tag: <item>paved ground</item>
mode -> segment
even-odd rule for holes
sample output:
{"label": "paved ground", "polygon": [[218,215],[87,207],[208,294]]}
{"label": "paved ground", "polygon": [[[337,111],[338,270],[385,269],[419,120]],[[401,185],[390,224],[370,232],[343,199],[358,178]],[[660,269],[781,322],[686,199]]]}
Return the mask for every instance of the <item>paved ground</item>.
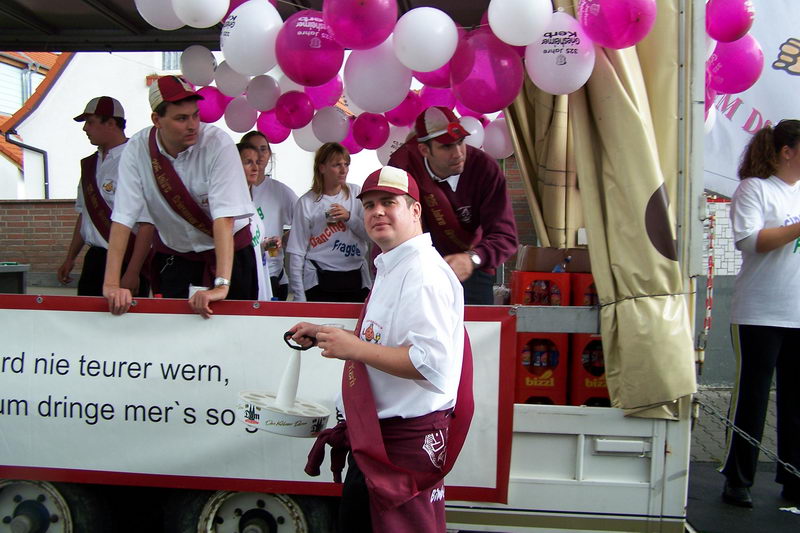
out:
{"label": "paved ground", "polygon": [[[720,463],[724,455],[726,438],[725,433],[725,425],[719,416],[727,416],[731,389],[701,389],[695,397],[701,404],[698,420],[693,430],[691,459],[692,461]],[[762,446],[775,453],[777,448],[776,440],[775,407],[775,395],[774,390],[770,396],[767,418],[762,442]],[[766,462],[772,461],[761,453],[759,460]],[[712,409],[719,414],[709,413],[706,409]]]}

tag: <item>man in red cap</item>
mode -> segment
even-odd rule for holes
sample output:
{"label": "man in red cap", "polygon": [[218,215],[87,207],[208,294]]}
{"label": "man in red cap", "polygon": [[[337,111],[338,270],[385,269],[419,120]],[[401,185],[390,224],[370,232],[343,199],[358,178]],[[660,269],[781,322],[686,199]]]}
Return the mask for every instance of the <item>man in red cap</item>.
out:
{"label": "man in red cap", "polygon": [[415,181],[402,169],[385,167],[369,175],[359,195],[365,211],[365,228],[382,253],[375,258],[377,273],[372,291],[354,333],[335,328],[300,322],[291,329],[294,340],[306,346],[316,340],[324,356],[345,360],[342,394],[345,421],[321,434],[312,451],[305,472],[318,476],[326,442],[334,447],[335,476],[343,469],[342,434],[346,434],[350,452],[340,509],[340,530],[349,532],[390,531],[394,533],[445,533],[443,478],[453,465],[463,443],[472,417],[472,359],[463,324],[463,290],[453,271],[432,246],[430,236],[422,232],[420,196]]}
{"label": "man in red cap", "polygon": [[[86,243],[89,247],[84,257],[82,269],[76,293],[81,296],[103,296],[102,292],[111,222],[111,217],[117,185],[120,157],[127,140],[124,130],[126,124],[123,107],[118,100],[108,96],[102,96],[91,99],[82,113],[73,119],[77,122],[83,122],[83,129],[92,145],[98,148],[97,152],[81,160],[81,176],[77,192],[76,210],[79,214],[73,232],[73,236],[64,261],[57,271],[58,280],[65,285],[73,281],[70,276],[75,260]],[[131,246],[123,262],[124,274],[120,284],[138,296],[148,296],[149,284],[141,273],[150,249],[153,227],[147,223],[133,228],[138,232],[135,246]]]}
{"label": "man in red cap", "polygon": [[454,271],[464,287],[466,304],[493,304],[493,286],[495,269],[517,251],[517,231],[504,176],[496,162],[481,150],[465,144],[464,139],[468,134],[450,109],[436,106],[427,109],[418,116],[415,123],[415,136],[391,155],[389,165],[407,170],[415,179],[420,189],[424,228],[430,232],[435,247]]}
{"label": "man in red cap", "polygon": [[[103,292],[112,313],[121,314],[127,311],[131,303],[131,293],[120,285],[120,266],[131,228],[138,222],[154,223],[157,233],[154,242],[153,272],[158,274],[153,280],[153,292],[171,298],[189,298],[190,307],[207,319],[212,313],[210,302],[224,299],[255,299],[257,295],[257,273],[248,220],[254,212],[238,151],[228,135],[214,126],[200,123],[197,101],[203,98],[178,76],[163,76],[151,85],[149,95],[153,125],[135,134],[127,144],[120,162],[119,192],[112,216],[111,237]],[[199,289],[190,295],[192,285]]]}

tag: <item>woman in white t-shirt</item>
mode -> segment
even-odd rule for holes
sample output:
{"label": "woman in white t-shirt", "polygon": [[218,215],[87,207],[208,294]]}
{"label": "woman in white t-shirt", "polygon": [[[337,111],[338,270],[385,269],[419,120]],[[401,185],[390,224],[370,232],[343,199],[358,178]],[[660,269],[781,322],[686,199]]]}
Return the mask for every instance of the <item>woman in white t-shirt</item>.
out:
{"label": "woman in white t-shirt", "polygon": [[[731,210],[734,238],[744,260],[734,287],[731,321],[732,342],[737,360],[737,382],[732,395],[729,415],[737,426],[759,441],[761,440],[773,375],[776,371],[778,456],[780,460],[800,469],[800,389],[795,382],[800,372],[800,230],[800,120],[783,120],[774,127],[768,125],[756,133],[744,151],[739,169],[740,183],[732,199]],[[749,487],[753,484],[759,450],[735,433],[729,436],[727,453],[721,471],[726,478],[722,499],[733,506],[753,507]],[[782,497],[800,505],[800,479],[778,464],[776,482],[783,484]]]}
{"label": "woman in white t-shirt", "polygon": [[[267,241],[262,220],[263,214],[257,212],[250,219],[250,229],[252,237],[252,243],[256,260],[256,264],[258,284],[258,301],[268,301],[272,299],[272,293],[267,262],[266,246]],[[252,188],[257,183],[261,170],[258,162],[259,156],[257,148],[247,143],[239,143],[237,146],[250,192],[252,198]]]}
{"label": "woman in white t-shirt", "polygon": [[289,283],[294,301],[363,302],[371,286],[371,282],[367,263],[369,240],[364,227],[363,208],[357,197],[361,188],[357,185],[346,182],[350,163],[350,153],[339,143],[326,143],[318,149],[315,155],[313,179],[311,189],[299,198],[294,209],[293,222],[286,249],[289,256]]}

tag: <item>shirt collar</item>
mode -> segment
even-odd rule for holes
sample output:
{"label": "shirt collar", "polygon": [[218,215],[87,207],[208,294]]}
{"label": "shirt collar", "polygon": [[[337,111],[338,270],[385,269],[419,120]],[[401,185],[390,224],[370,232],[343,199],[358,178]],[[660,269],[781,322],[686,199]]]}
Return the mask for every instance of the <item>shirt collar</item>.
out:
{"label": "shirt collar", "polygon": [[446,182],[450,186],[453,191],[455,191],[461,174],[454,174],[445,178],[441,178],[436,175],[431,169],[427,159],[423,157],[424,164],[427,171],[432,180],[436,182]]}
{"label": "shirt collar", "polygon": [[423,233],[404,242],[388,252],[382,253],[377,256],[374,261],[375,265],[379,272],[389,272],[407,257],[415,253],[416,251],[431,247],[432,243],[431,238],[429,233]]}

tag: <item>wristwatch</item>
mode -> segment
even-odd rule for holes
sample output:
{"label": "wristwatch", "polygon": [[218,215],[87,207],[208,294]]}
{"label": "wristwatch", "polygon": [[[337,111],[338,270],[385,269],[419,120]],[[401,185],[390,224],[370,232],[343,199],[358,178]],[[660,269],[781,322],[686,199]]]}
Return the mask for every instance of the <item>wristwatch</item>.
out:
{"label": "wristwatch", "polygon": [[466,252],[474,266],[476,268],[481,266],[482,262],[482,261],[479,255],[473,250],[468,250]]}
{"label": "wristwatch", "polygon": [[222,277],[216,277],[214,280],[213,284],[214,288],[216,288],[222,286],[230,286],[230,280],[227,279]]}

